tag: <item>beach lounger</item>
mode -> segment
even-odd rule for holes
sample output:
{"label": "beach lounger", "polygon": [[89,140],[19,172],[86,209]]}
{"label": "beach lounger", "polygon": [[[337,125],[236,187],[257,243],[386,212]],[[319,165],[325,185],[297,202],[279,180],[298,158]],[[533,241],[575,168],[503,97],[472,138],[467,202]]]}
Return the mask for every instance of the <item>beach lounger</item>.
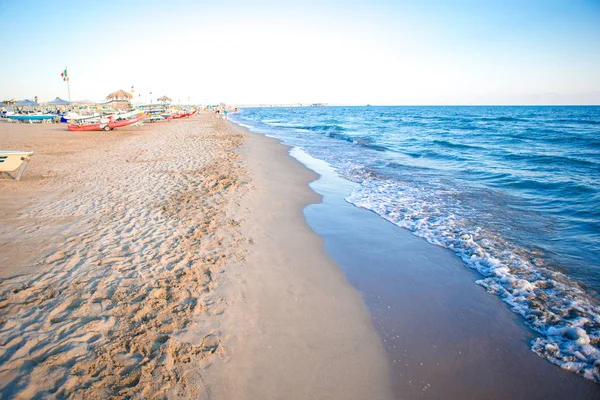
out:
{"label": "beach lounger", "polygon": [[[10,151],[0,150],[0,175],[5,174],[9,176],[9,178],[0,178],[0,180],[15,180],[19,181],[31,157],[34,153],[33,152],[15,151]],[[18,169],[16,176],[12,176],[9,172],[15,171]]]}

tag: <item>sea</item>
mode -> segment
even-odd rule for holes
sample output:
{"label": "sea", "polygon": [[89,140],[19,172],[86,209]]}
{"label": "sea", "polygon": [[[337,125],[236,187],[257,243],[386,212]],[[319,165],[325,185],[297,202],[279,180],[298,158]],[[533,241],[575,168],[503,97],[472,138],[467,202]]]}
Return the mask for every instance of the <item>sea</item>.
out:
{"label": "sea", "polygon": [[532,351],[552,362],[600,383],[600,106],[366,106],[348,107],[250,108],[229,115],[231,119],[255,132],[277,138],[317,159],[325,161],[343,178],[355,183],[353,191],[347,194],[346,202],[375,213],[384,219],[436,245],[452,250],[468,268],[476,269],[482,278],[476,281],[490,293],[499,297],[537,333],[531,344]]}

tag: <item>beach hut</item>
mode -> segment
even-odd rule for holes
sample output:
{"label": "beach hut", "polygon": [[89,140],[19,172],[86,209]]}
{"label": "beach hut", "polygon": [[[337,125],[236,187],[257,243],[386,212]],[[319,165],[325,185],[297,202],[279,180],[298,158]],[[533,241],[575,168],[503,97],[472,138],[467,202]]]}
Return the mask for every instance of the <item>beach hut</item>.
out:
{"label": "beach hut", "polygon": [[128,101],[132,99],[133,95],[127,92],[122,90],[118,90],[118,91],[108,94],[106,98],[108,100],[121,100]]}
{"label": "beach hut", "polygon": [[109,94],[106,98],[110,104],[112,106],[118,109],[127,109],[131,107],[130,101],[133,97],[133,95],[127,92],[122,90],[117,91]]}
{"label": "beach hut", "polygon": [[131,107],[131,99],[133,99],[133,95],[130,93],[123,90],[117,90],[117,91],[109,94],[106,98],[111,106],[117,109],[127,109]]}

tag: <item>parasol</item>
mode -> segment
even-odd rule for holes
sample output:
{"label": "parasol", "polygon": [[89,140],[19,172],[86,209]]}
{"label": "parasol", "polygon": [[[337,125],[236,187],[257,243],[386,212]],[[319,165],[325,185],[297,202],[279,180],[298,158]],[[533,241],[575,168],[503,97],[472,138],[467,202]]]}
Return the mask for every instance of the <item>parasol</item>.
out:
{"label": "parasol", "polygon": [[50,105],[60,106],[61,105],[68,105],[70,104],[69,101],[64,100],[59,98],[60,97],[56,97],[56,99],[47,103]]}
{"label": "parasol", "polygon": [[30,106],[28,107],[34,106],[38,106],[40,105],[36,102],[28,99],[25,99],[14,104],[14,106],[21,107],[25,107]]}

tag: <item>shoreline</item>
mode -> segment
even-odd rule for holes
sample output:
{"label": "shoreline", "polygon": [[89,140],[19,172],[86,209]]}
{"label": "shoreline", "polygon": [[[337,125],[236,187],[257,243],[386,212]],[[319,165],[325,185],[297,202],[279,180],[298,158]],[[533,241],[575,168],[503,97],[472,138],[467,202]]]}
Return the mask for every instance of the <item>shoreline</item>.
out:
{"label": "shoreline", "polygon": [[[269,399],[296,398],[384,399],[393,397],[389,390],[388,367],[380,340],[374,330],[362,298],[348,282],[342,272],[323,251],[323,240],[308,226],[302,211],[307,204],[319,203],[320,197],[307,185],[319,177],[288,155],[289,148],[275,139],[251,132],[245,128],[230,122],[229,126],[234,132],[250,136],[242,150],[254,179],[249,183],[255,196],[246,196],[243,205],[253,211],[243,225],[244,235],[252,239],[252,244],[239,278],[244,284],[230,287],[233,291],[229,297],[236,299],[222,325],[234,327],[240,333],[234,339],[235,358],[215,371],[214,379],[220,382],[224,370],[226,378],[216,387],[227,388],[212,393],[217,397]],[[231,383],[231,376],[246,382],[241,386]]]}
{"label": "shoreline", "polygon": [[294,151],[292,155],[322,176],[310,186],[325,197],[320,204],[309,205],[305,211],[310,226],[325,239],[326,252],[344,271],[349,281],[363,296],[377,330],[384,343],[393,378],[394,393],[405,398],[439,398],[443,397],[472,398],[492,397],[521,399],[542,398],[596,398],[600,392],[600,386],[590,380],[554,365],[530,350],[529,344],[536,334],[497,297],[485,292],[475,281],[482,278],[478,272],[468,268],[452,251],[434,245],[387,221],[371,211],[359,208],[344,200],[354,184],[339,177],[332,168],[300,151]]}
{"label": "shoreline", "polygon": [[466,267],[456,255],[388,222],[374,213],[357,207],[345,201],[355,184],[338,177],[336,172],[324,162],[313,158],[293,146],[289,154],[321,177],[309,186],[324,198],[321,203],[308,205],[304,211],[308,223],[325,241],[326,252],[337,264],[352,284],[362,295],[385,347],[392,375],[394,395],[407,398],[439,398],[444,396],[477,397],[491,395],[514,398],[559,398],[571,395],[581,398],[595,398],[600,392],[600,388],[596,383],[556,366],[532,352],[528,345],[536,335],[500,299],[485,292],[475,281],[482,278],[477,272]]}

